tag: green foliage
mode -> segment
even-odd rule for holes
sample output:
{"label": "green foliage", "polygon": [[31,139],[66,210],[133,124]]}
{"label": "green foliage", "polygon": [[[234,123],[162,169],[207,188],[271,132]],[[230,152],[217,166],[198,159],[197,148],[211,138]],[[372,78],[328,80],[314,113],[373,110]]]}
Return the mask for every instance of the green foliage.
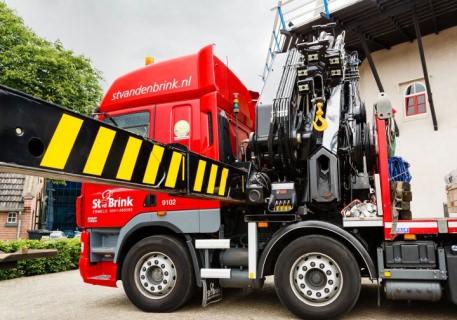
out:
{"label": "green foliage", "polygon": [[0,2],[0,83],[57,104],[85,114],[90,114],[99,103],[102,96],[102,89],[98,83],[102,79],[101,72],[91,67],[91,60],[81,55],[76,55],[71,51],[64,49],[60,41],[52,43],[38,37],[32,30],[25,26],[23,20],[7,7],[5,3]]}
{"label": "green foliage", "polygon": [[75,269],[77,269],[79,260],[81,243],[79,238],[74,238],[72,239],[64,239],[32,240],[0,241],[0,251],[7,253],[12,253],[21,250],[22,248],[37,249],[57,249],[58,253],[56,257],[51,257],[34,259],[22,260],[18,261],[17,268],[8,269],[4,270],[0,270],[0,280],[5,280],[24,276],[28,276],[51,273]]}

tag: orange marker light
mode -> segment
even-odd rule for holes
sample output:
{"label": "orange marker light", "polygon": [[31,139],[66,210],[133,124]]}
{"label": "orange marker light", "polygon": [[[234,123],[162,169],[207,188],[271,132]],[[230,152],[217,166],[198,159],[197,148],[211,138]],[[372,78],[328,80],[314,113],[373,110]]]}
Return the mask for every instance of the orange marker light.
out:
{"label": "orange marker light", "polygon": [[258,222],[257,226],[259,227],[257,228],[267,228],[268,226],[268,222]]}
{"label": "orange marker light", "polygon": [[145,65],[149,65],[154,63],[155,61],[153,57],[151,56],[147,56],[145,59]]}
{"label": "orange marker light", "polygon": [[414,234],[404,234],[404,240],[416,240],[416,235]]}
{"label": "orange marker light", "polygon": [[167,215],[167,211],[158,211],[157,214],[157,216],[162,216],[160,217],[165,216]]}

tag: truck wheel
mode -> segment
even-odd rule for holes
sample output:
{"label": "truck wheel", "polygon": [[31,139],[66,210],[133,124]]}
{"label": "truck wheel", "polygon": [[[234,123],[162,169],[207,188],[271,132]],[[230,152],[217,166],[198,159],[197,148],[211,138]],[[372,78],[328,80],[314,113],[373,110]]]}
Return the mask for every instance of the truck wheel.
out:
{"label": "truck wheel", "polygon": [[329,319],[336,318],[351,310],[358,299],[361,287],[360,269],[353,255],[344,245],[329,237],[317,235],[311,235],[298,238],[288,245],[279,256],[275,266],[274,275],[275,285],[277,294],[283,305],[296,315],[302,318],[311,319]]}
{"label": "truck wheel", "polygon": [[169,312],[177,309],[190,299],[191,295],[195,290],[195,283],[194,272],[188,250],[182,242],[173,236],[158,235],[146,238],[140,241],[131,248],[125,258],[122,270],[122,281],[125,292],[131,302],[140,309],[147,312]]}

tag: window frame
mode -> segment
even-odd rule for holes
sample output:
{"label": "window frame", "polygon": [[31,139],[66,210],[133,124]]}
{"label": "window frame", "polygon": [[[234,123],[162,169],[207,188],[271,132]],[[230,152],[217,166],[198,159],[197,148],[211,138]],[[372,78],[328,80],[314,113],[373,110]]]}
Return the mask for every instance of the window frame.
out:
{"label": "window frame", "polygon": [[[428,114],[427,97],[426,87],[425,87],[424,83],[418,81],[409,84],[406,86],[403,97],[403,107],[404,115],[405,119],[410,119],[414,118],[418,116],[423,116]],[[412,86],[416,86],[418,84],[423,87],[423,91],[415,92],[410,94],[406,94]],[[413,113],[408,113],[408,109],[412,107],[409,104],[412,98],[413,105],[412,103]],[[419,107],[423,105],[424,109],[423,111],[419,111]],[[423,103],[420,103],[419,100],[421,98],[423,99]]]}
{"label": "window frame", "polygon": [[[18,226],[18,213],[16,212],[8,212],[7,215],[6,220],[5,227],[14,227]],[[14,216],[14,220],[10,220],[13,218]]]}

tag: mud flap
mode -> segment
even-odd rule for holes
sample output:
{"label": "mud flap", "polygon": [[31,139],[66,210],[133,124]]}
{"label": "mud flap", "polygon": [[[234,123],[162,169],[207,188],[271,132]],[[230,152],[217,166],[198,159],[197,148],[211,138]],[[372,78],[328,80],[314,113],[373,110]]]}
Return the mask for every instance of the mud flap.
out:
{"label": "mud flap", "polygon": [[218,302],[222,300],[222,289],[219,283],[219,279],[202,279],[203,285],[203,292],[202,307],[206,307],[208,305],[212,303]]}

